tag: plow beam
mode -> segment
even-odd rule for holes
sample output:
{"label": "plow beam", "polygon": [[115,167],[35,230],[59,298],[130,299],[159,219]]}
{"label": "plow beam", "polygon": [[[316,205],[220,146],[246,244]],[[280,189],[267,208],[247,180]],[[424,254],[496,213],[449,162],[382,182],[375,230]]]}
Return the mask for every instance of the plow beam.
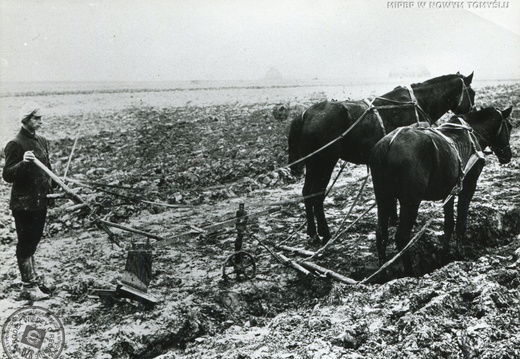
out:
{"label": "plow beam", "polygon": [[320,273],[322,275],[335,280],[348,284],[355,284],[359,283],[357,281],[327,269],[320,266],[314,263],[306,261],[305,261],[298,263],[302,266],[307,269],[316,272]]}

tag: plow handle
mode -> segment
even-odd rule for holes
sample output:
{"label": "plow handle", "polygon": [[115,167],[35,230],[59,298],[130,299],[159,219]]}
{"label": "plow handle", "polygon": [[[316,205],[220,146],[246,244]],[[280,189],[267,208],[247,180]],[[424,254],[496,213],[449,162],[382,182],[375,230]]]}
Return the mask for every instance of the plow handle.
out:
{"label": "plow handle", "polygon": [[[115,243],[119,246],[116,236],[108,227],[109,226],[118,228],[127,231],[139,234],[159,240],[165,240],[165,238],[129,227],[106,221],[102,220],[97,216],[93,216],[93,219],[97,226],[104,231],[109,235],[109,239]],[[91,210],[90,206],[69,187],[55,174],[40,161],[35,158],[34,163],[40,168],[56,182],[67,194],[71,196],[74,202],[78,205],[82,205],[87,208]]]}
{"label": "plow handle", "polygon": [[73,197],[74,201],[82,204],[85,203],[73,190],[69,187],[55,174],[49,169],[40,161],[36,158],[32,161],[48,175],[69,195]]}
{"label": "plow handle", "polygon": [[[69,187],[55,174],[40,161],[36,158],[32,161],[55,181],[66,193],[72,197],[73,201],[77,204],[82,204],[90,210],[90,206]],[[116,238],[116,235],[108,228],[106,224],[101,221],[96,215],[93,219],[97,226],[108,234],[110,240],[117,245],[120,246],[119,242]]]}

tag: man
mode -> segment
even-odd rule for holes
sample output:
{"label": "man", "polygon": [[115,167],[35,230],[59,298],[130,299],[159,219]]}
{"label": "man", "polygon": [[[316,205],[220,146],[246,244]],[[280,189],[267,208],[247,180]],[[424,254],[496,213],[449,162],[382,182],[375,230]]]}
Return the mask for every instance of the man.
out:
{"label": "man", "polygon": [[22,127],[19,133],[5,146],[5,166],[2,174],[5,181],[13,184],[11,193],[10,206],[15,222],[18,241],[16,251],[16,255],[23,285],[21,298],[34,301],[49,298],[48,289],[41,283],[42,279],[37,276],[34,266],[34,254],[42,236],[47,212],[47,195],[50,191],[51,179],[32,161],[36,158],[50,168],[48,141],[43,137],[35,134],[42,124],[42,109],[36,102],[28,102],[21,108],[20,115]]}

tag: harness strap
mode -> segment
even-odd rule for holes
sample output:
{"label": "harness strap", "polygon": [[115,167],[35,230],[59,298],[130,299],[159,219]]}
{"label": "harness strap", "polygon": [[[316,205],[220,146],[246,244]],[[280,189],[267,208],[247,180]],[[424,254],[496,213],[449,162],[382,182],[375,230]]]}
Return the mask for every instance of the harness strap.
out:
{"label": "harness strap", "polygon": [[450,193],[446,198],[443,203],[443,206],[446,205],[453,196],[458,195],[462,189],[462,184],[464,179],[466,175],[477,162],[478,160],[482,159],[479,154],[475,153],[473,153],[468,160],[465,167],[462,172],[462,175],[459,181],[459,184],[454,187]]}
{"label": "harness strap", "polygon": [[402,102],[395,100],[389,99],[381,96],[375,97],[378,99],[393,103],[397,105],[379,105],[375,107],[378,109],[385,109],[408,108],[415,108],[415,115],[416,121],[419,125],[420,120],[419,113],[423,116],[430,125],[434,123],[425,111],[421,107],[418,103],[416,97],[412,88],[409,85],[405,87],[408,91],[410,96],[410,102]]}
{"label": "harness strap", "polygon": [[404,128],[408,127],[409,126],[406,126],[402,127],[396,128],[398,129],[393,132],[395,132],[390,141],[389,145],[391,145],[397,136]]}
{"label": "harness strap", "polygon": [[461,124],[463,126],[467,129],[468,137],[475,153],[471,156],[475,155],[480,159],[484,159],[484,155],[483,151],[479,150],[476,144],[476,138],[473,130],[469,124],[461,117],[457,117]]}
{"label": "harness strap", "polygon": [[[415,104],[415,107],[414,107],[417,124],[419,124],[420,120],[417,108],[419,107],[418,103],[413,90],[410,85],[406,85],[406,89],[408,90],[411,101]],[[430,122],[429,120],[428,118],[428,122]]]}
{"label": "harness strap", "polygon": [[464,167],[460,154],[454,143],[452,139],[448,137],[441,132],[435,128],[429,128],[427,129],[435,133],[445,140],[453,149],[455,151],[459,164],[459,175],[458,182],[453,188],[448,196],[443,203],[443,205],[448,202],[450,198],[458,194],[462,190],[463,184],[463,180],[465,176],[467,168]]}
{"label": "harness strap", "polygon": [[382,119],[378,111],[377,107],[373,106],[373,103],[375,99],[371,101],[370,101],[367,99],[362,100],[366,103],[370,110],[371,109],[372,109],[378,121],[383,132],[383,136],[386,136],[387,133]]}
{"label": "harness strap", "polygon": [[464,93],[466,93],[468,98],[469,104],[470,102],[470,107],[473,108],[473,104],[471,101],[471,100],[468,89],[469,87],[465,85],[464,81],[461,77],[460,79],[462,82],[462,90],[457,107],[458,108],[460,107],[463,101],[464,95]]}
{"label": "harness strap", "polygon": [[453,141],[453,140],[445,135],[440,131],[436,128],[426,128],[431,131],[435,133],[444,139],[454,150],[457,156],[460,166],[462,172],[464,172],[462,168],[463,167],[462,160],[460,156],[460,154]]}
{"label": "harness strap", "polygon": [[[388,102],[393,103],[398,105],[398,107],[403,106],[408,106],[410,107],[415,106],[415,103],[411,101],[407,102],[404,102],[387,98],[382,96],[378,96],[375,98]],[[380,108],[395,108],[395,106],[383,106],[382,107],[381,105],[376,107]]]}
{"label": "harness strap", "polygon": [[434,124],[435,121],[432,121],[432,120],[426,112],[417,104],[416,105],[416,109],[420,110],[419,111],[429,124],[430,126]]}

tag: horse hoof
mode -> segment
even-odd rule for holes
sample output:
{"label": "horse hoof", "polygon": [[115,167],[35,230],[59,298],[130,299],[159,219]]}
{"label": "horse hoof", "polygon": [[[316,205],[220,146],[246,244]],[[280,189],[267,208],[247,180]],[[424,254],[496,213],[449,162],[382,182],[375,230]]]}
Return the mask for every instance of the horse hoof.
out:
{"label": "horse hoof", "polygon": [[314,245],[319,245],[320,243],[320,239],[318,235],[314,235],[310,237],[309,242],[308,240],[309,245],[316,246]]}
{"label": "horse hoof", "polygon": [[458,248],[456,251],[456,258],[459,260],[466,260],[467,254],[465,248]]}

